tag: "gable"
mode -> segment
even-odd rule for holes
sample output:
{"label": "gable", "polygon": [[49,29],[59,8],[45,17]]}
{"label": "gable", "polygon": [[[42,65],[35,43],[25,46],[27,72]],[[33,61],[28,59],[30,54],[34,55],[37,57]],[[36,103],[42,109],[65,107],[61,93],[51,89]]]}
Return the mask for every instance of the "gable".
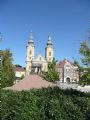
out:
{"label": "gable", "polygon": [[65,59],[66,60],[61,61],[57,64],[57,68],[59,68],[70,67],[70,68],[75,66],[73,65],[74,64],[69,61],[69,60]]}
{"label": "gable", "polygon": [[65,67],[72,67],[72,65],[68,60],[67,62],[66,60],[64,68]]}
{"label": "gable", "polygon": [[38,61],[45,61],[42,55],[40,53],[36,59]]}

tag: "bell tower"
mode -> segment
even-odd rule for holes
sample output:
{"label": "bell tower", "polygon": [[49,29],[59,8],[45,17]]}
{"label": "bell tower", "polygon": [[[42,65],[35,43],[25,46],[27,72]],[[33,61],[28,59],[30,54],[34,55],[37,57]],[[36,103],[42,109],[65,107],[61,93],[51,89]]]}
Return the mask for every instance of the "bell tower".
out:
{"label": "bell tower", "polygon": [[54,57],[54,53],[52,41],[50,34],[48,36],[48,40],[45,50],[45,57],[48,62],[51,62],[52,61]]}
{"label": "bell tower", "polygon": [[34,52],[35,48],[33,38],[32,32],[31,31],[30,35],[27,47],[26,58],[26,74],[29,75],[31,71],[32,64],[32,60],[34,60]]}

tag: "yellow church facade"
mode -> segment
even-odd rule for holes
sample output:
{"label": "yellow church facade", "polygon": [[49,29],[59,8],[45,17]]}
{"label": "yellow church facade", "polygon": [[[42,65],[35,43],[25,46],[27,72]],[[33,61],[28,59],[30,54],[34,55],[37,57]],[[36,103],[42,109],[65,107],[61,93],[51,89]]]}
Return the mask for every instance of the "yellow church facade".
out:
{"label": "yellow church facade", "polygon": [[35,49],[36,51],[34,41],[34,40],[31,32],[30,34],[29,40],[28,43],[27,48],[26,52],[27,50],[26,55],[26,75],[28,75],[34,73],[40,73],[42,71],[47,71],[48,67],[48,62],[51,62],[53,60],[54,56],[54,51],[51,37],[49,34],[48,37],[47,43],[45,49],[45,56],[44,58],[40,52],[37,57],[36,59],[35,56]]}

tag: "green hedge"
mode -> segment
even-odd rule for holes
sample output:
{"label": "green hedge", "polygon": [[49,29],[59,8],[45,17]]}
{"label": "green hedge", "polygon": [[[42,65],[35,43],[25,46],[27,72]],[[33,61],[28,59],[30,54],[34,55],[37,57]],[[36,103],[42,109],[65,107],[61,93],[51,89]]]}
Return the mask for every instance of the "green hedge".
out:
{"label": "green hedge", "polygon": [[6,90],[2,90],[1,95],[1,120],[90,120],[90,93],[85,94],[71,89],[72,90],[62,90],[57,87],[53,88],[44,88],[36,90],[25,91],[19,92],[15,92]]}

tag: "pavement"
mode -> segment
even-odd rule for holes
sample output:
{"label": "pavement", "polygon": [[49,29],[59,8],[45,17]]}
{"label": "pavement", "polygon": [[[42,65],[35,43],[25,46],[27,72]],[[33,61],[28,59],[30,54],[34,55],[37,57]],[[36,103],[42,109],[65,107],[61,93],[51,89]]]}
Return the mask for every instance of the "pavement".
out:
{"label": "pavement", "polygon": [[85,92],[90,92],[90,85],[81,86],[77,84],[73,84],[69,83],[70,84],[66,83],[57,82],[57,86],[62,89],[73,89],[83,92],[87,93]]}
{"label": "pavement", "polygon": [[46,88],[50,86],[50,87],[55,86],[55,84],[47,81],[43,79],[43,78],[38,75],[31,75],[27,76],[23,79],[21,80],[17,83],[10,87],[7,87],[3,89],[15,90],[16,91],[29,90],[34,88],[35,89],[42,88],[42,87]]}
{"label": "pavement", "polygon": [[62,83],[59,81],[55,83],[57,84],[55,84],[51,82],[49,82],[45,80],[41,77],[38,75],[31,75],[27,76],[23,79],[21,80],[17,83],[10,87],[3,88],[6,89],[15,90],[16,91],[29,90],[35,88],[33,89],[38,89],[44,87],[45,88],[49,87],[53,87],[57,86],[62,89],[73,89],[83,92],[87,93],[85,92],[90,92],[90,85],[85,86],[83,87],[77,84],[73,84],[69,83],[70,84],[66,83]]}

